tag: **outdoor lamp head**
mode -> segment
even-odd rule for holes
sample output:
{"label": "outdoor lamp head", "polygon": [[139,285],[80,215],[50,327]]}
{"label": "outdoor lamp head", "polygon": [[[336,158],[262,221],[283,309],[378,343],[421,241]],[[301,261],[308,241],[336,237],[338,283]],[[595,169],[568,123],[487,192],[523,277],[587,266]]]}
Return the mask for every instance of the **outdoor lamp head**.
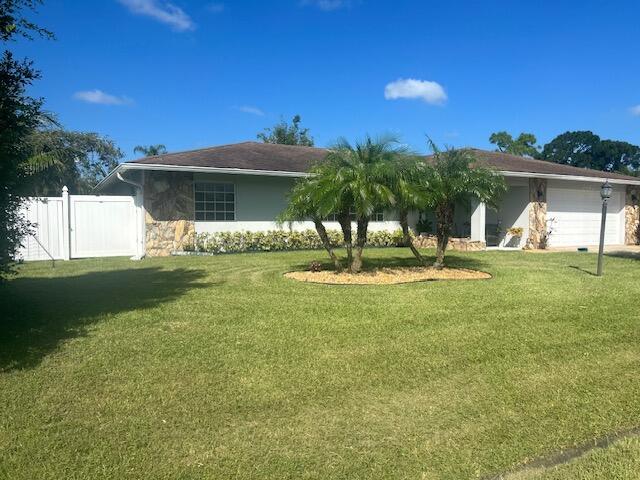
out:
{"label": "outdoor lamp head", "polygon": [[608,180],[602,185],[601,190],[601,196],[602,200],[607,200],[611,197],[612,191],[612,187]]}

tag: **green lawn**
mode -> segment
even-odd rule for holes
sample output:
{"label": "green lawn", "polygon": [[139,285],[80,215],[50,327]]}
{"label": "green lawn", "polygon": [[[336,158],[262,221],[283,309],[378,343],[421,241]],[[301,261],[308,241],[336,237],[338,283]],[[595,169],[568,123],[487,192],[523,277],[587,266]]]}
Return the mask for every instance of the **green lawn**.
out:
{"label": "green lawn", "polygon": [[[603,279],[592,276],[596,258],[593,254],[501,252],[450,255],[451,264],[488,270],[495,278],[483,281],[432,282],[387,286],[337,286],[302,284],[283,278],[282,273],[324,258],[320,251],[155,259],[133,262],[126,259],[106,259],[25,265],[0,293],[0,479],[105,479],[364,478],[458,479],[492,477],[530,460],[640,425],[640,259],[607,257]],[[522,474],[513,478],[634,478],[640,463],[640,445],[632,438],[561,467]],[[413,264],[409,252],[402,249],[368,250],[369,264]]]}

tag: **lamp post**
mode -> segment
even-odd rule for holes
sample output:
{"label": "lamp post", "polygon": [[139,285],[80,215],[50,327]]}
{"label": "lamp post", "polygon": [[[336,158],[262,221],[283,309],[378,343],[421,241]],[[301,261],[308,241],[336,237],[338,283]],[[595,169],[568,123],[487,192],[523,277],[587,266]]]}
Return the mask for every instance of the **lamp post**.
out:
{"label": "lamp post", "polygon": [[600,194],[602,199],[602,206],[601,223],[600,238],[598,258],[597,269],[597,276],[602,276],[603,272],[603,259],[604,245],[605,233],[606,219],[608,199],[611,197],[612,191],[612,187],[610,183],[606,180],[604,184],[601,186],[601,190]]}

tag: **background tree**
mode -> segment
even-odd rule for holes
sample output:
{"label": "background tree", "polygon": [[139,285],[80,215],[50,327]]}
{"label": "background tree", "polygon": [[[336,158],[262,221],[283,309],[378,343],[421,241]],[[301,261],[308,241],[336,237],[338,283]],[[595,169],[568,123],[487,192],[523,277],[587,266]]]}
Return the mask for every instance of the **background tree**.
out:
{"label": "background tree", "polygon": [[427,197],[423,210],[430,210],[435,212],[437,223],[436,231],[437,243],[437,249],[434,267],[440,269],[444,267],[445,254],[449,239],[453,230],[455,209],[456,204],[469,202],[473,197],[491,206],[495,206],[499,198],[506,190],[506,184],[502,175],[490,168],[474,165],[477,161],[471,150],[449,148],[441,152],[434,143],[429,141],[434,154],[433,160],[426,171]]}
{"label": "background tree", "polygon": [[153,156],[162,155],[167,153],[167,150],[164,144],[157,144],[153,145],[146,146],[140,145],[136,146],[133,150],[134,154],[141,154],[146,157]]}
{"label": "background tree", "polygon": [[596,151],[596,165],[605,171],[615,172],[619,172],[624,174],[638,176],[640,172],[640,147],[623,141],[607,140],[602,140],[599,145]]}
{"label": "background tree", "polygon": [[21,195],[40,196],[57,196],[65,184],[72,194],[90,193],[94,186],[119,164],[119,160],[124,156],[122,152],[113,141],[94,133],[67,131],[54,124],[36,130],[27,139],[32,152],[25,165],[25,170],[29,174],[20,190]]}
{"label": "background tree", "polygon": [[39,2],[35,0],[0,0],[0,40],[3,44],[4,48],[0,62],[0,273],[10,272],[13,259],[22,239],[29,229],[28,223],[19,211],[21,200],[17,194],[26,176],[23,165],[31,154],[27,139],[30,133],[37,127],[41,114],[42,100],[30,97],[27,93],[27,88],[40,76],[29,60],[16,60],[13,55],[5,46],[17,36],[28,38],[33,34],[51,38],[52,34],[30,22],[22,16],[22,9],[33,9]]}
{"label": "background tree", "polygon": [[551,162],[585,168],[594,168],[596,163],[594,159],[601,139],[590,131],[568,131],[556,137],[544,146],[541,153],[540,158]]}
{"label": "background tree", "polygon": [[514,155],[536,158],[539,154],[538,147],[535,145],[537,141],[535,135],[528,133],[521,133],[515,140],[510,134],[505,131],[501,131],[492,134],[489,139],[490,143],[495,144],[497,148],[496,151],[513,154]]}
{"label": "background tree", "polygon": [[623,141],[609,140],[601,140],[599,136],[589,131],[569,131],[557,136],[543,147],[540,158],[552,162],[580,167],[612,172],[619,172],[628,174],[637,175],[640,168],[640,147]]}
{"label": "background tree", "polygon": [[265,143],[291,145],[314,146],[314,140],[309,134],[309,128],[300,128],[301,119],[300,115],[295,115],[290,126],[286,121],[282,120],[271,128],[264,129],[264,132],[257,134],[257,138]]}

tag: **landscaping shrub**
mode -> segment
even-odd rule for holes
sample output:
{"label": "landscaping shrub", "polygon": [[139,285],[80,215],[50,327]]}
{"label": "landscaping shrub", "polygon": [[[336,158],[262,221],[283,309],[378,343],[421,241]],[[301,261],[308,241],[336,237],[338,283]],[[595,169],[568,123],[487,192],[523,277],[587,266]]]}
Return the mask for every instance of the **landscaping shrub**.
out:
{"label": "landscaping shrub", "polygon": [[[232,253],[258,251],[279,251],[313,249],[319,249],[323,248],[321,241],[315,230],[310,229],[302,231],[275,230],[263,232],[252,232],[248,231],[205,233],[196,234],[194,244],[186,247],[184,251],[191,251],[207,253]],[[372,247],[391,247],[402,246],[403,242],[402,230],[390,231],[379,231],[369,232],[367,236],[367,244]],[[337,247],[342,245],[342,232],[335,230],[328,230],[327,233],[333,246]]]}

